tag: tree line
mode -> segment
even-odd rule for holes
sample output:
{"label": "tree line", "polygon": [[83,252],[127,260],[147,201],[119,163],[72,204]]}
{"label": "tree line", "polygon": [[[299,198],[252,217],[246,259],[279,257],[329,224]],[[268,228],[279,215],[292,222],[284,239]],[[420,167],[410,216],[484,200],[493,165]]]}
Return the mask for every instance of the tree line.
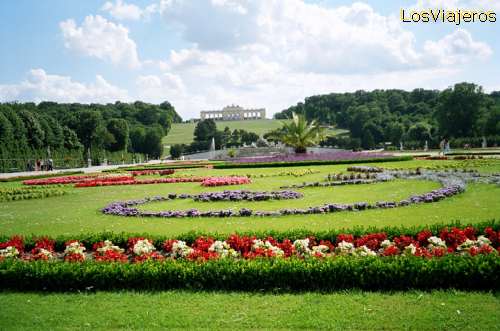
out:
{"label": "tree line", "polygon": [[482,137],[486,137],[489,145],[500,144],[500,92],[485,93],[480,86],[470,83],[459,83],[442,91],[421,89],[415,89],[410,92],[402,90],[376,90],[369,92],[361,90],[351,93],[334,93],[309,97],[295,105],[274,115],[276,119],[292,118],[292,113],[302,114],[309,120],[316,120],[325,125],[333,125],[350,131],[348,135],[327,138],[322,144],[330,144],[350,148],[372,148],[390,142],[398,147],[401,142],[408,146],[422,147],[427,140],[430,147],[436,147],[443,138],[452,139],[463,144],[469,144],[479,147],[482,141]]}
{"label": "tree line", "polygon": [[7,171],[14,169],[21,170],[26,168],[26,164],[31,160],[39,158],[50,158],[75,159],[80,166],[87,159],[89,150],[94,163],[98,163],[114,154],[126,154],[135,153],[147,155],[152,158],[157,158],[161,156],[163,149],[161,142],[163,136],[167,134],[173,122],[182,122],[181,118],[170,103],[166,102],[156,105],[137,101],[133,103],[91,104],[44,102],[38,104],[32,103],[0,103],[0,170]]}

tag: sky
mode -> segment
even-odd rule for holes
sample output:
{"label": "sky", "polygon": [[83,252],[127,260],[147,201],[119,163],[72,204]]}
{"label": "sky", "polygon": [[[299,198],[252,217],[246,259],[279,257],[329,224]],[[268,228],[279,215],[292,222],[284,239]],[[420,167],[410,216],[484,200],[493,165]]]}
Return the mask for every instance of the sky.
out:
{"label": "sky", "polygon": [[402,23],[399,10],[420,10],[428,8],[495,10],[500,21],[500,0],[366,0],[362,1],[292,0],[1,0],[0,8],[0,101],[46,101],[96,103],[144,101],[154,103],[169,101],[184,119],[197,118],[201,110],[219,109],[232,103],[251,108],[266,108],[269,115],[282,110],[312,95],[336,92],[395,88],[409,90],[416,88],[443,89],[464,81],[480,84],[487,92],[500,89],[500,22],[463,23],[458,26],[450,23]]}

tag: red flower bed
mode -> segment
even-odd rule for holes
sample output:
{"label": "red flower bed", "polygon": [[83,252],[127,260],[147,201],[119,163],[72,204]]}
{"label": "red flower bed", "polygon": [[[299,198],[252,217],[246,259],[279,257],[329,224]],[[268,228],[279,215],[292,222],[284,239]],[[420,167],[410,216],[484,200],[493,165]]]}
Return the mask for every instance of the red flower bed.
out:
{"label": "red flower bed", "polygon": [[95,176],[91,176],[88,175],[84,176],[65,176],[48,178],[38,179],[27,180],[23,181],[24,186],[25,185],[42,185],[65,184],[71,184],[78,183],[95,178]]}
{"label": "red flower bed", "polygon": [[253,236],[230,235],[225,241],[209,237],[199,237],[190,244],[181,240],[165,240],[158,250],[151,239],[141,237],[128,239],[127,248],[122,248],[107,240],[93,244],[92,252],[86,253],[86,247],[77,240],[66,241],[64,252],[55,252],[55,241],[44,237],[36,241],[34,249],[27,250],[21,237],[15,236],[0,245],[0,260],[8,258],[19,258],[27,260],[57,260],[69,262],[79,262],[89,259],[105,262],[143,262],[149,260],[179,259],[196,260],[207,260],[223,258],[253,259],[260,257],[268,258],[272,257],[287,258],[291,257],[304,258],[334,258],[338,256],[349,256],[358,257],[377,256],[381,257],[388,256],[410,255],[427,258],[440,257],[449,254],[461,255],[496,254],[500,253],[500,231],[495,231],[491,228],[486,228],[483,234],[478,234],[475,228],[469,227],[463,229],[455,228],[444,228],[437,236],[427,231],[422,231],[416,235],[401,235],[390,238],[386,233],[374,233],[356,237],[350,234],[340,234],[332,240],[319,240],[314,237],[294,240],[284,239],[280,241],[270,237],[260,239]]}
{"label": "red flower bed", "polygon": [[130,185],[153,184],[172,183],[195,182],[201,182],[207,177],[188,177],[166,178],[160,178],[142,179],[142,180],[131,177],[125,177],[121,180],[111,181],[103,181],[99,179],[84,182],[75,184],[75,187],[91,187],[102,186],[125,185]]}
{"label": "red flower bed", "polygon": [[209,177],[211,178],[206,178],[202,183],[201,185],[207,187],[221,186],[230,185],[238,185],[247,184],[251,183],[251,180],[247,177]]}

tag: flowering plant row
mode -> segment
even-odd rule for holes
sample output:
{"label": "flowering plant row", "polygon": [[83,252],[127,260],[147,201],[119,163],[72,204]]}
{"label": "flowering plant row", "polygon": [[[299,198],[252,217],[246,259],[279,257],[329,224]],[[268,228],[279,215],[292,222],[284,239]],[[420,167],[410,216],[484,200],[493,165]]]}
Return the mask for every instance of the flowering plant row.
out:
{"label": "flowering plant row", "polygon": [[220,186],[231,185],[235,185],[250,184],[251,180],[247,177],[240,177],[242,176],[236,177],[237,176],[233,177],[212,177],[206,178],[203,180],[201,185],[207,187]]}
{"label": "flowering plant row", "polygon": [[347,171],[355,172],[370,173],[379,173],[384,171],[384,169],[379,167],[363,166],[351,166],[347,168]]}
{"label": "flowering plant row", "polygon": [[373,179],[377,178],[377,174],[373,173],[363,173],[365,174],[357,173],[358,174],[352,173],[348,174],[338,173],[333,173],[326,176],[325,177],[325,181],[345,181],[359,179]]}
{"label": "flowering plant row", "polygon": [[67,191],[53,186],[33,186],[35,187],[30,187],[10,188],[0,189],[0,202],[7,201],[27,200],[32,199],[42,199],[48,197],[59,196],[67,194]]}
{"label": "flowering plant row", "polygon": [[321,172],[319,170],[307,169],[302,169],[304,170],[292,171],[283,171],[276,173],[272,173],[264,174],[266,173],[254,174],[247,174],[245,175],[249,178],[257,178],[276,177],[287,176],[300,177],[312,174],[316,174]]}
{"label": "flowering plant row", "polygon": [[43,185],[64,184],[72,184],[81,182],[87,180],[94,179],[95,177],[96,176],[86,175],[80,175],[76,176],[70,175],[72,176],[64,176],[48,178],[34,179],[27,180],[23,181],[24,186],[25,185]]}
{"label": "flowering plant row", "polygon": [[149,169],[151,170],[146,169],[144,170],[129,171],[132,176],[136,176],[155,175],[160,175],[162,176],[174,174],[175,170],[173,169]]}
{"label": "flowering plant row", "polygon": [[70,240],[65,243],[64,250],[56,251],[55,241],[48,238],[38,239],[31,250],[26,249],[22,238],[16,235],[6,242],[0,243],[0,259],[17,258],[29,261],[39,260],[52,261],[81,262],[87,260],[107,262],[143,262],[147,260],[182,259],[191,260],[205,260],[229,258],[241,259],[268,258],[334,258],[340,256],[360,257],[379,256],[414,256],[427,258],[442,257],[449,254],[474,256],[500,253],[500,233],[488,226],[481,235],[474,227],[458,228],[443,228],[437,236],[427,229],[415,235],[400,235],[389,238],[385,232],[366,234],[362,236],[354,236],[350,234],[339,234],[334,241],[326,240],[317,240],[314,236],[292,241],[286,238],[280,241],[272,237],[260,238],[248,236],[231,235],[223,241],[208,237],[199,237],[190,244],[184,241],[172,239],[164,241],[159,248],[155,246],[153,240],[143,237],[128,238],[127,247],[120,247],[109,240],[97,242],[90,247],[77,240]]}
{"label": "flowering plant row", "polygon": [[391,208],[405,206],[412,204],[436,202],[464,191],[464,186],[454,183],[450,183],[449,185],[427,193],[412,196],[408,199],[397,201],[380,201],[373,204],[362,202],[347,204],[343,204],[329,203],[322,205],[305,209],[283,209],[276,211],[255,211],[245,208],[235,211],[231,209],[226,210],[204,211],[200,211],[196,209],[185,210],[149,211],[143,211],[133,207],[154,201],[165,200],[161,197],[156,197],[112,203],[100,210],[105,214],[121,216],[152,217],[172,218],[187,217],[224,217],[239,216],[243,217],[250,216],[274,216],[291,215],[318,214],[345,211],[356,211],[379,208]]}

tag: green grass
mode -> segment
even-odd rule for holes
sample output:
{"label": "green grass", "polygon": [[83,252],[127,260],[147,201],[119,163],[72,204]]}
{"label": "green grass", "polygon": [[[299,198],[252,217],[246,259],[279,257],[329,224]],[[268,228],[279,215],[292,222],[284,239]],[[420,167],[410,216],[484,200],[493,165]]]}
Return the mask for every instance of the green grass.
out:
{"label": "green grass", "polygon": [[[256,120],[234,121],[218,121],[216,122],[218,130],[223,130],[227,126],[232,130],[239,129],[243,129],[247,131],[256,133],[261,136],[265,133],[278,128],[281,127],[283,120],[278,120],[266,119],[264,120]],[[167,136],[163,138],[163,145],[188,144],[193,141],[193,135],[196,123],[174,123]],[[330,130],[328,134],[333,135],[347,131],[345,130],[335,129],[337,130]]]}
{"label": "green grass", "polygon": [[398,292],[394,293],[346,292],[327,294],[313,293],[291,294],[226,293],[170,291],[157,293],[116,292],[46,294],[42,293],[1,293],[2,307],[0,311],[0,330],[64,330],[87,329],[92,330],[143,329],[319,329],[350,330],[496,330],[500,322],[500,300],[497,293],[472,293],[449,291],[425,292]]}
{"label": "green grass", "polygon": [[[346,165],[312,167],[321,171],[319,173],[296,178],[291,176],[252,179],[252,184],[240,186],[205,188],[196,183],[119,186],[73,189],[65,196],[37,200],[0,203],[0,224],[3,234],[44,234],[48,235],[73,234],[103,231],[124,232],[143,232],[174,236],[194,230],[202,232],[217,232],[227,234],[237,231],[302,229],[319,230],[345,228],[356,226],[416,225],[423,224],[447,223],[457,220],[473,223],[495,218],[500,214],[500,205],[497,200],[500,195],[500,187],[486,184],[470,184],[464,193],[437,203],[416,205],[386,210],[379,209],[360,212],[344,212],[322,215],[296,215],[276,217],[170,219],[146,218],[131,218],[103,215],[99,210],[110,202],[171,193],[199,193],[205,191],[220,191],[226,189],[277,190],[280,186],[309,181],[322,180],[327,173],[345,171]],[[397,181],[377,184],[318,188],[307,188],[299,190],[304,193],[304,198],[296,200],[236,203],[221,202],[205,203],[188,200],[180,200],[144,205],[144,209],[158,210],[163,209],[183,209],[196,208],[204,210],[209,209],[250,207],[265,210],[276,210],[282,208],[295,208],[320,205],[327,202],[345,203],[349,202],[400,199],[407,197],[414,193],[429,191],[438,187],[437,183],[418,181]],[[176,173],[219,176],[232,174],[263,173],[279,173],[279,168],[269,169],[233,169],[221,170],[199,169],[182,170]],[[429,161],[410,161],[384,164],[389,167],[414,166],[433,163]],[[20,184],[6,183],[0,186],[14,186]]]}
{"label": "green grass", "polygon": [[[223,329],[316,329],[391,330],[412,329],[416,330],[497,329],[500,321],[500,302],[498,294],[448,291],[380,293],[363,292],[311,293],[291,294],[170,291],[155,293],[121,292],[78,293],[23,293],[1,292],[0,330],[9,329],[49,330],[58,329],[194,329],[198,328]],[[175,192],[195,193],[228,189],[275,190],[283,185],[320,180],[329,173],[345,171],[346,165],[302,167],[316,169],[321,173],[300,177],[284,177],[256,178],[251,185],[213,188],[202,188],[199,183],[168,184],[72,189],[66,196],[35,200],[0,203],[0,233],[7,234],[68,235],[98,231],[137,232],[175,236],[189,231],[231,233],[235,231],[304,229],[320,230],[358,226],[415,225],[446,223],[456,220],[474,223],[500,216],[500,186],[478,184],[468,185],[466,192],[440,202],[395,209],[272,218],[162,219],[125,218],[103,215],[98,211],[109,202]],[[370,201],[396,199],[435,188],[438,184],[422,181],[398,181],[369,185],[301,189],[305,198],[298,200],[230,204],[226,202],[210,203],[192,203],[188,201],[174,201],[144,205],[147,209],[170,208],[207,208],[248,207],[266,210],[320,204],[327,201],[338,202]],[[500,160],[476,161],[415,161],[384,163],[382,167],[403,168],[422,166],[451,165],[476,168],[483,172],[500,172]],[[229,169],[221,170],[199,169],[179,170],[176,174],[213,175],[276,173],[284,170],[279,168]],[[20,183],[0,183],[0,187],[19,187]]]}

